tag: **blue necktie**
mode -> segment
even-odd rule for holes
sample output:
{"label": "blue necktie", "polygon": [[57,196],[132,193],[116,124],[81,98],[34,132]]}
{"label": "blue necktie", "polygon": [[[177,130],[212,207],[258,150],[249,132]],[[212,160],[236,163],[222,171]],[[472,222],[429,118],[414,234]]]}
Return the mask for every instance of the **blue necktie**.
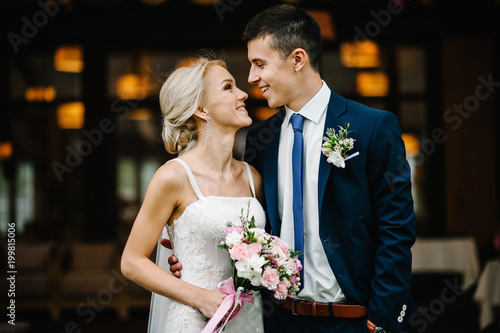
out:
{"label": "blue necktie", "polygon": [[[294,133],[294,141],[292,153],[293,194],[293,207],[294,229],[294,251],[301,251],[301,255],[299,258],[303,267],[304,268],[304,242],[303,199],[303,148],[304,144],[303,135],[303,116],[295,112],[291,117],[291,122]],[[301,284],[300,291],[304,286],[304,269],[301,272]]]}

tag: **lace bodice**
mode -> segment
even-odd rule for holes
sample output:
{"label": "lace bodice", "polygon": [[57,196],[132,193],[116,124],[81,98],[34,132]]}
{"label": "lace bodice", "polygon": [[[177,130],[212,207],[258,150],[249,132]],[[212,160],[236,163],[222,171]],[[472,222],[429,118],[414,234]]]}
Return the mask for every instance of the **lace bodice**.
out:
{"label": "lace bodice", "polygon": [[[173,245],[174,253],[182,264],[181,279],[185,281],[206,289],[216,289],[218,283],[232,276],[232,267],[228,251],[217,247],[225,237],[224,231],[229,221],[235,226],[240,225],[240,216],[242,209],[245,214],[249,206],[249,216],[254,216],[257,226],[263,228],[265,224],[265,215],[262,207],[256,198],[252,176],[250,168],[246,165],[249,181],[254,197],[231,197],[203,196],[189,167],[185,162],[179,159],[174,159],[185,168],[192,186],[199,199],[187,207],[179,218],[166,228],[169,237]],[[167,299],[163,330],[151,333],[168,332],[200,332],[206,324],[203,320],[202,315],[198,310],[174,301]],[[262,315],[262,304],[260,295],[256,293],[255,304],[245,303],[241,313],[225,327],[224,332],[263,332]],[[169,270],[168,266],[162,268]]]}

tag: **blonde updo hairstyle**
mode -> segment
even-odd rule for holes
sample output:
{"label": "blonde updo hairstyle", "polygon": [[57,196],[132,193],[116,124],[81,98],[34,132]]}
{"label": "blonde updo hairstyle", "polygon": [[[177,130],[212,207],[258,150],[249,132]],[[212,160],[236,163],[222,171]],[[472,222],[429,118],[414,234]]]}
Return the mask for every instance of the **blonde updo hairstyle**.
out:
{"label": "blonde updo hairstyle", "polygon": [[198,139],[198,131],[194,115],[195,111],[204,105],[207,99],[206,90],[205,74],[209,66],[216,65],[227,68],[224,61],[205,57],[201,57],[192,62],[189,66],[178,68],[171,73],[163,85],[160,91],[159,98],[162,115],[162,138],[164,142],[165,149],[172,154],[179,154],[194,140]]}

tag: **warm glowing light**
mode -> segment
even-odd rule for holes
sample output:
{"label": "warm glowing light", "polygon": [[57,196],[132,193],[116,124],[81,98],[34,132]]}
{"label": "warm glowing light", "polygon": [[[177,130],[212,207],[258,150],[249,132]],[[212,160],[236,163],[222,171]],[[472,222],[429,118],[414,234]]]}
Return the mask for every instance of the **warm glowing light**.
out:
{"label": "warm glowing light", "polygon": [[263,95],[263,94],[262,90],[257,86],[259,85],[252,85],[250,90],[250,94],[253,98],[258,99],[265,99]]}
{"label": "warm glowing light", "polygon": [[184,67],[188,67],[189,66],[195,61],[196,61],[196,58],[192,58],[193,57],[189,58],[185,58],[180,60],[176,63],[176,68]]}
{"label": "warm glowing light", "polygon": [[11,143],[12,142],[0,142],[0,160],[8,159],[12,155],[13,151],[13,147]]}
{"label": "warm glowing light", "polygon": [[357,92],[362,96],[372,97],[383,96],[387,96],[389,89],[389,80],[386,74],[382,72],[362,72],[357,75],[356,80],[356,84]]}
{"label": "warm glowing light", "polygon": [[79,129],[83,127],[84,123],[85,108],[83,102],[74,102],[70,103],[66,103],[59,106],[57,110],[57,118],[58,126],[63,129]]}
{"label": "warm glowing light", "polygon": [[361,68],[376,67],[380,66],[379,49],[378,45],[374,42],[369,40],[364,40],[356,42],[343,42],[340,46],[341,59],[341,63],[346,67],[354,67]]}
{"label": "warm glowing light", "polygon": [[131,110],[127,118],[129,120],[142,121],[146,121],[151,119],[152,117],[152,111],[148,108],[139,108]]}
{"label": "warm glowing light", "polygon": [[50,86],[49,87],[45,87],[39,86],[41,87],[30,87],[26,89],[25,93],[25,97],[26,101],[31,102],[50,102],[54,100],[56,96],[56,92],[55,88]]}
{"label": "warm glowing light", "polygon": [[404,142],[405,146],[406,152],[407,157],[414,157],[418,155],[419,151],[419,142],[416,136],[412,134],[404,133],[402,133],[402,138]]}
{"label": "warm glowing light", "polygon": [[322,38],[326,41],[331,41],[335,40],[335,32],[332,15],[329,12],[317,10],[309,10],[309,15],[310,13],[319,24]]}
{"label": "warm glowing light", "polygon": [[39,102],[43,100],[43,87],[30,87],[26,89],[25,93],[25,97],[26,101],[31,102]]}
{"label": "warm glowing light", "polygon": [[117,96],[121,99],[144,99],[147,94],[146,90],[142,84],[142,80],[138,75],[134,74],[125,74],[120,77],[117,81],[117,86],[116,90],[117,92]]}
{"label": "warm glowing light", "polygon": [[262,121],[266,120],[277,112],[277,109],[275,109],[267,107],[258,107],[254,112],[254,117],[260,121]]}
{"label": "warm glowing light", "polygon": [[83,54],[83,50],[81,46],[75,45],[69,46],[62,46],[57,49],[55,53],[54,60],[55,69],[58,71],[74,73],[78,73],[82,71],[84,67]]}
{"label": "warm glowing light", "polygon": [[53,101],[55,99],[56,95],[56,91],[54,87],[46,87],[43,91],[43,97],[44,101],[49,102]]}

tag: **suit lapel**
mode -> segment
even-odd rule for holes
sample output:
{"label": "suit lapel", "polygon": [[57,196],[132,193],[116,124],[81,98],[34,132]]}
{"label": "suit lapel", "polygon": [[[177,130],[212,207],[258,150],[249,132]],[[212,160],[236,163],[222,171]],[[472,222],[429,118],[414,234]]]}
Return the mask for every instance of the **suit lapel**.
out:
{"label": "suit lapel", "polygon": [[[323,136],[325,136],[326,130],[328,128],[333,128],[337,130],[339,125],[343,126],[338,119],[342,114],[346,112],[346,100],[342,97],[331,90],[331,95],[327,109],[327,113],[325,122],[325,126],[323,132]],[[327,162],[327,158],[322,154],[320,161],[319,171],[318,178],[318,201],[319,209],[320,213],[325,190],[330,173],[332,169],[332,164]]]}
{"label": "suit lapel", "polygon": [[270,130],[272,134],[271,142],[265,146],[263,153],[263,178],[265,183],[264,186],[268,214],[273,234],[278,236],[280,233],[281,221],[278,212],[278,160],[279,142],[281,127],[285,114],[285,109],[283,108],[273,117],[277,117],[274,119],[270,119],[270,124],[273,125],[265,128]]}

